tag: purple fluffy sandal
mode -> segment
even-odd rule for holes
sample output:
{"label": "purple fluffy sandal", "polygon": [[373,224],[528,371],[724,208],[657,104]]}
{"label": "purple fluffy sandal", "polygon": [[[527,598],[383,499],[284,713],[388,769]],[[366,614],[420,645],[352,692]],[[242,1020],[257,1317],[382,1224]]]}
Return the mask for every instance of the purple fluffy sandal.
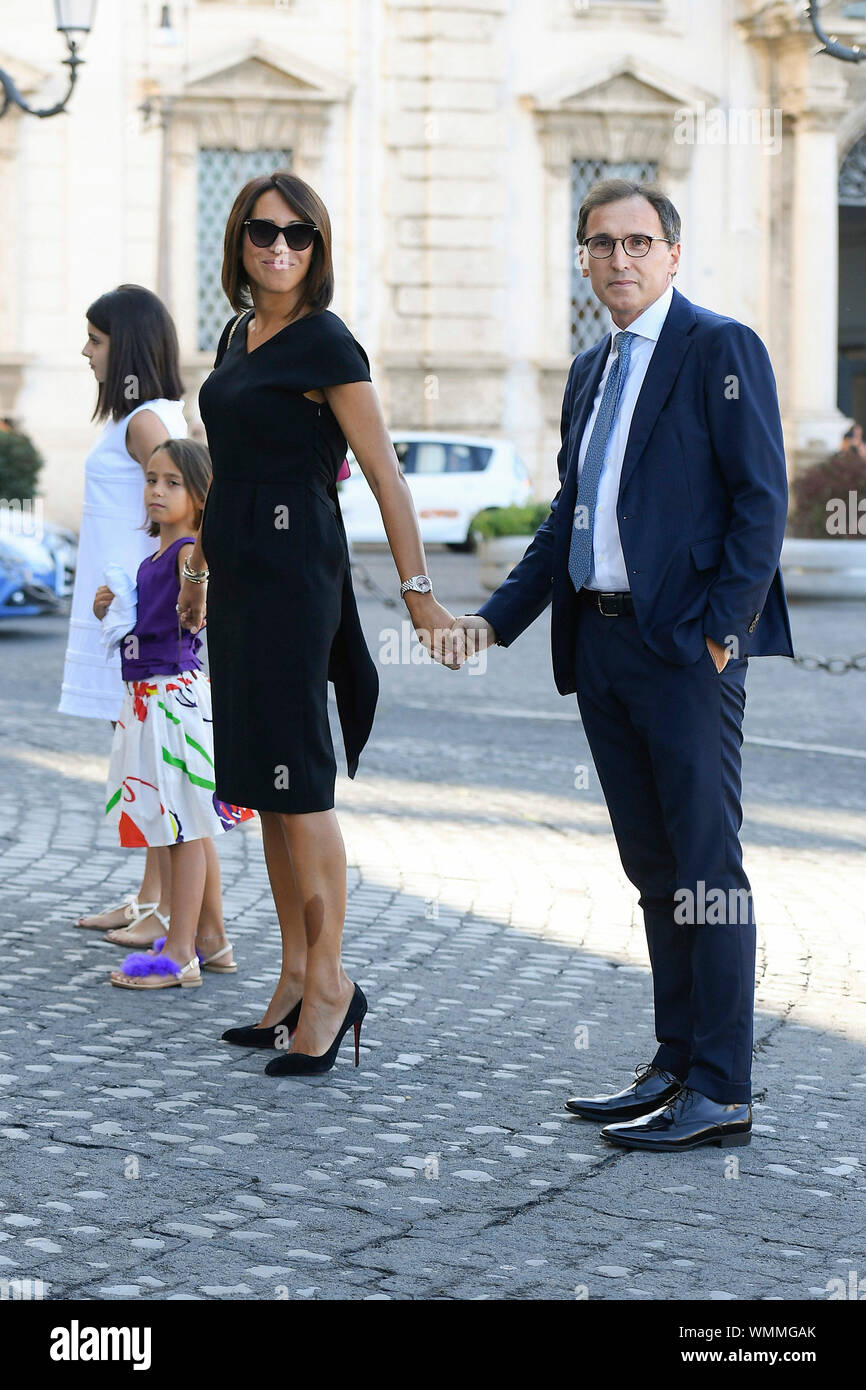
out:
{"label": "purple fluffy sandal", "polygon": [[174,986],[189,987],[200,986],[202,982],[198,955],[182,967],[170,958],[160,953],[167,939],[163,937],[154,942],[154,952],[136,952],[126,956],[119,971],[112,973],[111,984],[118,987],[134,989],[150,989]]}
{"label": "purple fluffy sandal", "polygon": [[181,967],[169,957],[160,954],[161,947],[157,947],[152,955],[146,952],[138,952],[129,954],[124,960],[120,968],[120,972],[132,976],[145,976],[153,974],[179,974]]}
{"label": "purple fluffy sandal", "polygon": [[[237,969],[237,964],[233,962],[227,964],[217,963],[221,957],[232,952],[232,946],[229,944],[209,957],[205,957],[197,950],[197,956],[201,969],[210,969],[218,973],[235,973]],[[155,956],[164,948],[167,937],[163,936],[155,940],[151,948]]]}

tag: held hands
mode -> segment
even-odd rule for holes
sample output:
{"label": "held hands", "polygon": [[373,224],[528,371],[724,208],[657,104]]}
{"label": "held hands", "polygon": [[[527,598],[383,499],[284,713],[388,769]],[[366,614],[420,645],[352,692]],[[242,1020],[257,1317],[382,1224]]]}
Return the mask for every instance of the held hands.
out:
{"label": "held hands", "polygon": [[108,586],[102,585],[96,591],[92,607],[95,616],[102,621],[115,596]]}
{"label": "held hands", "polygon": [[466,615],[457,619],[430,595],[410,595],[407,601],[415,632],[420,642],[436,661],[453,670],[459,669],[467,660],[496,642],[496,632],[486,620],[478,615]]}
{"label": "held hands", "polygon": [[452,645],[459,665],[497,642],[497,633],[489,622],[478,614],[468,614],[455,620],[452,630]]}
{"label": "held hands", "polygon": [[178,599],[178,615],[181,626],[186,629],[196,633],[204,626],[206,611],[206,597],[207,585],[182,579]]}
{"label": "held hands", "polygon": [[433,659],[451,669],[457,670],[461,663],[456,657],[453,646],[452,629],[455,622],[453,615],[436,600],[431,593],[423,594],[407,593],[406,600],[411,620],[418,640]]}

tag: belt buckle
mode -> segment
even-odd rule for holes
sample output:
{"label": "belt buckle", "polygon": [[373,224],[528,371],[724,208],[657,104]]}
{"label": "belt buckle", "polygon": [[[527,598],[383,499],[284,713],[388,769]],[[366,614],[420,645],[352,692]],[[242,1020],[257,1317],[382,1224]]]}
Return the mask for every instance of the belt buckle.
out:
{"label": "belt buckle", "polygon": [[602,600],[608,598],[612,600],[616,597],[614,591],[605,592],[599,591],[597,603],[601,615],[610,618],[618,616],[617,612],[606,612],[602,605]]}

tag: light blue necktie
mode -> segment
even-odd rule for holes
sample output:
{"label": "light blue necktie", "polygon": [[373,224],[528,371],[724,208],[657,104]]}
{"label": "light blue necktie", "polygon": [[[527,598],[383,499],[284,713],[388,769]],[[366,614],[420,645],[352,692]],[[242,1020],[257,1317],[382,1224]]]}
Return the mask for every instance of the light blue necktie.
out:
{"label": "light blue necktie", "polygon": [[593,556],[593,534],[598,487],[603,468],[608,442],[615,423],[624,381],[627,375],[632,341],[636,335],[627,331],[617,333],[615,340],[617,355],[609,371],[598,412],[591,434],[579,480],[575,518],[572,529],[568,563],[568,571],[576,590],[580,590],[585,584],[591,572]]}

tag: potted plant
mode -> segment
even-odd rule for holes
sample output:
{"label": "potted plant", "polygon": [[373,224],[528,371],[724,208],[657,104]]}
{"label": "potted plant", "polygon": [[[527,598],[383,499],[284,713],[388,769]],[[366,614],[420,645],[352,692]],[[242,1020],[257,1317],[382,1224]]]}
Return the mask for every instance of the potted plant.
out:
{"label": "potted plant", "polygon": [[491,591],[497,588],[523,556],[538,528],[549,514],[550,508],[548,503],[530,503],[497,508],[488,508],[476,514],[471,523],[471,530],[476,540],[480,565],[480,580],[483,586]]}
{"label": "potted plant", "polygon": [[12,428],[5,421],[0,424],[0,497],[8,501],[14,499],[20,504],[34,499],[38,477],[42,464],[41,457],[28,436]]}
{"label": "potted plant", "polygon": [[846,447],[827,459],[803,471],[796,477],[791,492],[791,507],[781,560],[786,590],[790,596],[813,598],[866,597],[866,448],[859,439],[846,437]]}

